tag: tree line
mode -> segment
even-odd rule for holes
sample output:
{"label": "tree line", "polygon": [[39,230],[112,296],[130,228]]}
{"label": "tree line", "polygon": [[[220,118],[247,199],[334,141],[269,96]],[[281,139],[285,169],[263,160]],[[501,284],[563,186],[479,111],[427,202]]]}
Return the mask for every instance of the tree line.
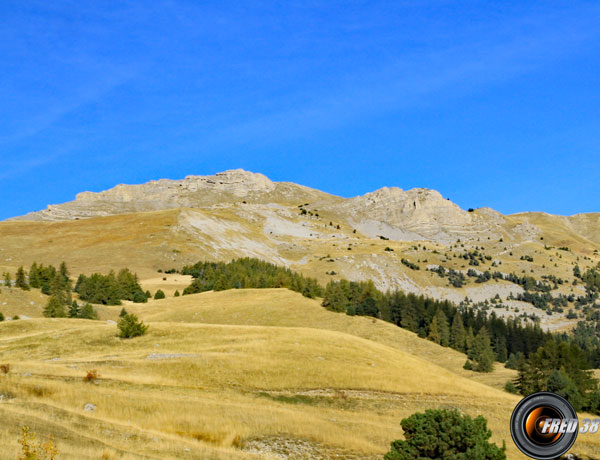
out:
{"label": "tree line", "polygon": [[240,258],[227,263],[221,262],[199,262],[193,265],[184,267],[180,273],[193,276],[194,282],[183,291],[183,295],[192,294],[212,290],[217,291],[231,289],[256,288],[286,288],[300,293],[306,297],[311,298],[323,296],[323,290],[321,286],[315,279],[306,277],[289,269],[253,258]]}

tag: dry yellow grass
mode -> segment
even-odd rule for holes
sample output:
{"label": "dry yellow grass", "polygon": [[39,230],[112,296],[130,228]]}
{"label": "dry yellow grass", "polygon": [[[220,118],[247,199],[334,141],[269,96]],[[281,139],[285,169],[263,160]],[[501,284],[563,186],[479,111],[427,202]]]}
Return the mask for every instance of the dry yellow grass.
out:
{"label": "dry yellow grass", "polygon": [[[240,290],[181,297],[128,306],[150,324],[149,335],[131,340],[117,339],[115,324],[78,320],[33,319],[0,324],[0,361],[12,364],[11,374],[0,377],[0,392],[12,398],[0,401],[0,416],[4,422],[0,431],[1,459],[16,459],[18,426],[28,424],[43,437],[54,435],[63,453],[62,458],[166,459],[185,458],[268,458],[267,454],[252,456],[241,448],[258,439],[274,445],[278,439],[306,441],[320,452],[334,452],[346,458],[380,458],[392,440],[401,437],[400,419],[425,408],[456,407],[472,415],[486,415],[496,443],[506,440],[510,459],[525,458],[513,447],[508,430],[509,415],[519,398],[468,377],[476,375],[461,369],[465,356],[433,344],[384,322],[328,312],[311,300],[285,290]],[[600,443],[592,436],[581,436],[574,451],[590,454],[600,449]],[[100,375],[97,384],[82,382],[84,374],[94,368]],[[94,413],[82,410],[88,402],[98,406]],[[120,307],[107,307],[107,314],[117,314]]]}

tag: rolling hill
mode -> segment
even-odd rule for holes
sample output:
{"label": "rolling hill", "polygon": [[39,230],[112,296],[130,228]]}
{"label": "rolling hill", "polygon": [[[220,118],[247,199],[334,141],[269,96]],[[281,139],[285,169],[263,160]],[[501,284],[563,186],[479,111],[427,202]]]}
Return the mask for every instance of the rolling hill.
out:
{"label": "rolling hill", "polygon": [[[18,427],[27,424],[43,438],[53,434],[66,458],[217,458],[335,458],[362,459],[381,458],[391,440],[401,437],[400,419],[425,408],[456,407],[472,415],[485,414],[498,444],[506,440],[510,459],[523,458],[509,441],[508,418],[519,398],[498,388],[513,372],[498,366],[495,372],[484,377],[461,368],[465,356],[382,321],[324,311],[318,302],[283,289],[211,292],[126,306],[150,324],[149,335],[129,341],[118,340],[114,323],[61,319],[33,319],[0,323],[0,362],[11,363],[11,373],[0,377],[0,411],[5,422],[0,430],[0,441],[5,448],[0,458],[16,459]],[[592,454],[600,449],[600,442],[594,436],[580,437],[573,452]],[[86,383],[81,379],[92,369],[100,374],[96,383]],[[121,307],[104,307],[103,317],[116,317]]]}

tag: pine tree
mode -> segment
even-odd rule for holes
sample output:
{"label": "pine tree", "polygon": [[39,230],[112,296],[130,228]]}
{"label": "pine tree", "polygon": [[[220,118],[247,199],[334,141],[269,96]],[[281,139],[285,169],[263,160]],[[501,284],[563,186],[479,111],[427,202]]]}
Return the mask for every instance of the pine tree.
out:
{"label": "pine tree", "polygon": [[495,356],[491,344],[490,338],[486,328],[482,327],[475,338],[472,351],[472,358],[475,363],[474,370],[481,372],[491,372],[493,369],[493,365]]}
{"label": "pine tree", "polygon": [[79,306],[75,300],[74,299],[69,309],[68,316],[70,318],[79,318],[80,316],[80,311]]}
{"label": "pine tree", "polygon": [[473,346],[475,338],[473,330],[473,328],[469,326],[466,332],[465,337],[465,346],[468,357],[471,359],[473,358],[472,354]]}
{"label": "pine tree", "polygon": [[120,318],[124,317],[128,314],[125,308],[122,308],[122,309],[119,315]]}
{"label": "pine tree", "polygon": [[174,294],[174,297],[179,297],[180,295],[180,293],[177,289]]}
{"label": "pine tree", "polygon": [[131,314],[127,314],[118,322],[119,336],[121,338],[131,338],[143,335],[147,332],[148,328],[143,322],[139,321],[136,315]]}
{"label": "pine tree", "polygon": [[497,361],[504,363],[508,360],[508,352],[506,344],[506,338],[503,336],[497,336],[494,346],[494,349],[496,356]]}
{"label": "pine tree", "polygon": [[98,319],[98,315],[90,303],[86,303],[82,308],[79,317],[83,319],[97,320]]}
{"label": "pine tree", "polygon": [[52,295],[43,311],[44,316],[47,317],[57,318],[58,317],[66,317],[66,314],[64,304],[58,296]]}
{"label": "pine tree", "polygon": [[6,272],[4,275],[4,285],[7,287],[11,287],[12,285],[11,277],[9,272]]}
{"label": "pine tree", "polygon": [[154,296],[154,299],[157,300],[163,299],[165,298],[165,294],[161,289],[157,290]]}
{"label": "pine tree", "polygon": [[462,317],[458,311],[457,311],[453,319],[450,334],[450,347],[462,352],[466,352],[466,333],[465,331]]}
{"label": "pine tree", "polygon": [[401,326],[404,328],[409,330],[413,332],[417,332],[419,327],[419,322],[417,313],[416,309],[412,303],[409,303],[403,313],[401,319]]}
{"label": "pine tree", "polygon": [[25,272],[22,266],[17,270],[16,277],[15,286],[24,290],[29,290],[30,288],[27,282]]}
{"label": "pine tree", "polygon": [[36,262],[34,262],[31,267],[29,273],[29,283],[32,288],[40,288],[40,283],[38,270],[38,266]]}
{"label": "pine tree", "polygon": [[436,312],[430,325],[428,339],[434,342],[443,346],[448,346],[449,340],[449,330],[448,325],[447,318],[445,314],[442,309],[438,309]]}

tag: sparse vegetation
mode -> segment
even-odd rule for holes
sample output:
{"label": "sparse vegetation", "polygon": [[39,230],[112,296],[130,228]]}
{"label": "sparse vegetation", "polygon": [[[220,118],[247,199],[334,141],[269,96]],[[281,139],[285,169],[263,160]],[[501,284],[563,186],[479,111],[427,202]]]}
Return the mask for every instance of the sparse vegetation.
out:
{"label": "sparse vegetation", "polygon": [[37,441],[36,436],[27,426],[21,427],[21,435],[19,442],[22,452],[18,459],[19,460],[53,460],[57,458],[59,451],[52,437],[46,442]]}

